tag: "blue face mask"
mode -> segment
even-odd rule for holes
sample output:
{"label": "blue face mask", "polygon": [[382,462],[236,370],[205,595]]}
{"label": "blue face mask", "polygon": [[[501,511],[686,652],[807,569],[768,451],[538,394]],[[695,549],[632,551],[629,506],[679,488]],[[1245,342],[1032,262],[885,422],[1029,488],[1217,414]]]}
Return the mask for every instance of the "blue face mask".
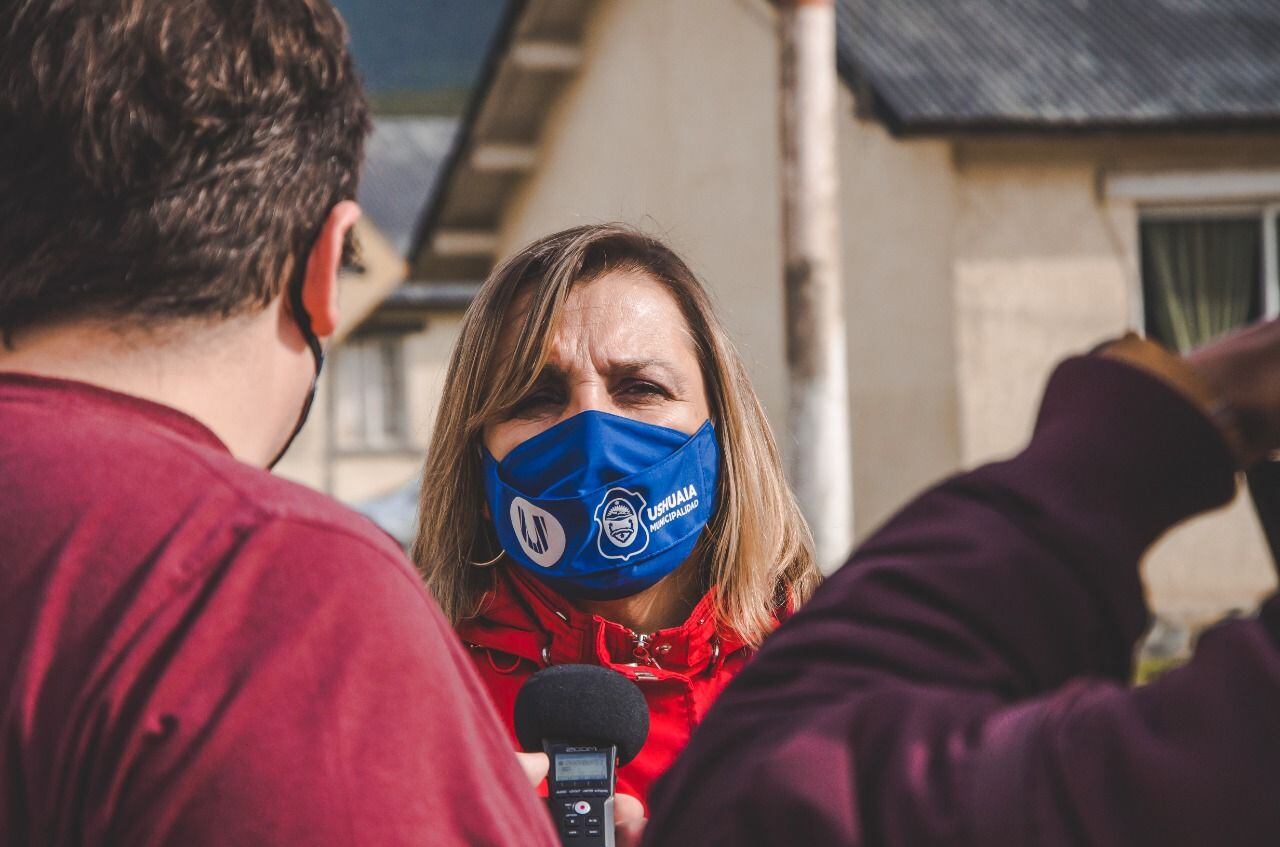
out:
{"label": "blue face mask", "polygon": [[509,557],[566,596],[596,599],[613,599],[634,594],[657,583],[687,559],[714,512],[719,460],[716,432],[709,420],[691,437],[682,432],[600,412],[587,410],[517,445],[500,463],[484,451],[485,492],[500,543]]}

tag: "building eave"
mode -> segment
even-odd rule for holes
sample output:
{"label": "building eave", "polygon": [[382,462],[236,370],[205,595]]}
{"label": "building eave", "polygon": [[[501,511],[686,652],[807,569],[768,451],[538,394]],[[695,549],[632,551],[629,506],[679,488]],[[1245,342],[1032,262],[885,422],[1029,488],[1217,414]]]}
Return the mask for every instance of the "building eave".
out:
{"label": "building eave", "polygon": [[597,0],[512,0],[494,41],[441,174],[427,202],[413,241],[409,258],[412,278],[426,284],[483,278],[493,265],[499,244],[499,231],[505,206],[537,163],[538,146],[550,108],[582,64],[583,23]]}

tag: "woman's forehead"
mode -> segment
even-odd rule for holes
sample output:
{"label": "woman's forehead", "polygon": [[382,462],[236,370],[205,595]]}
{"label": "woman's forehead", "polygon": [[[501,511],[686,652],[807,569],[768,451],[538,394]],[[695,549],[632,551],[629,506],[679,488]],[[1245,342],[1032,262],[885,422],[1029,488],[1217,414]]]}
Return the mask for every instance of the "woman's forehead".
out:
{"label": "woman's forehead", "polygon": [[[659,362],[678,362],[696,355],[688,324],[675,298],[666,286],[642,271],[612,271],[590,282],[577,284],[570,290],[547,345],[548,363],[563,369],[589,364],[596,369],[610,369],[630,363]],[[505,322],[501,347],[510,350],[523,322],[529,303],[529,295],[522,295],[514,301]]]}

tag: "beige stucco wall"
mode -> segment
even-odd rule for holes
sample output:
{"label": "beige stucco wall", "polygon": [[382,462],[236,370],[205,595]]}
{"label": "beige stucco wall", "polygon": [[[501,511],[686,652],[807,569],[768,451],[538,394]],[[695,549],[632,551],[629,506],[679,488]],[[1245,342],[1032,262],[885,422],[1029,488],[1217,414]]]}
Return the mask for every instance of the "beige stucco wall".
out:
{"label": "beige stucco wall", "polygon": [[[1268,149],[1265,139],[1148,138],[1144,139],[1031,139],[967,140],[955,154],[959,188],[954,273],[961,445],[966,466],[1017,451],[1029,434],[1045,381],[1057,361],[1142,324],[1138,261],[1138,203],[1105,195],[1105,175],[1111,173],[1209,169],[1265,163]],[[1191,522],[1169,534],[1149,556],[1145,566],[1150,601],[1161,616],[1194,627],[1234,609],[1249,609],[1275,585],[1274,571],[1248,497],[1239,497],[1231,507]]]}
{"label": "beige stucco wall", "polygon": [[[960,201],[948,142],[935,140],[896,141],[876,122],[855,118],[853,97],[842,88],[840,134],[843,210],[844,278],[848,324],[850,389],[852,408],[856,532],[861,537],[929,483],[958,468],[961,460],[957,408],[955,352],[955,300],[951,278],[952,249]],[[784,363],[777,361],[769,365],[780,372]]]}
{"label": "beige stucco wall", "polygon": [[1129,322],[1129,287],[1119,241],[1125,235],[1111,228],[1095,196],[1091,164],[1064,163],[1052,159],[1020,165],[981,163],[963,168],[960,178],[960,207],[954,249],[962,455],[967,466],[1003,455],[1025,441],[1046,377],[1055,363],[1071,351],[1084,351],[1103,339],[1123,333]]}
{"label": "beige stucco wall", "polygon": [[[786,376],[783,348],[779,200],[776,46],[771,9],[756,0],[624,0],[602,4],[585,37],[585,66],[549,118],[539,167],[507,212],[501,232],[501,253],[508,253],[549,231],[586,222],[623,220],[665,237],[705,279],[740,349],[785,452]],[[845,224],[857,528],[863,533],[926,482],[955,467],[959,459],[954,390],[952,297],[946,284],[955,202],[946,143],[931,141],[896,144],[875,124],[849,120],[842,123],[843,175],[849,209]],[[852,100],[845,92],[840,107],[845,116],[852,114]]]}

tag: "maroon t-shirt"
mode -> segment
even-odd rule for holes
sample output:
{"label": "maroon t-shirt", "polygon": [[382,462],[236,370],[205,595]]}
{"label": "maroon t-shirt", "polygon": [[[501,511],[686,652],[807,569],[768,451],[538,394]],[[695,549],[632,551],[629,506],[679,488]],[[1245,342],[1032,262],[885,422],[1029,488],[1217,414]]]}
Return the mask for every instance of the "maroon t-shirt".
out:
{"label": "maroon t-shirt", "polygon": [[172,409],[84,384],[0,373],[0,830],[5,845],[45,844],[554,845],[550,819],[526,782],[465,653],[398,548],[369,522],[324,497],[237,461],[205,426]]}

